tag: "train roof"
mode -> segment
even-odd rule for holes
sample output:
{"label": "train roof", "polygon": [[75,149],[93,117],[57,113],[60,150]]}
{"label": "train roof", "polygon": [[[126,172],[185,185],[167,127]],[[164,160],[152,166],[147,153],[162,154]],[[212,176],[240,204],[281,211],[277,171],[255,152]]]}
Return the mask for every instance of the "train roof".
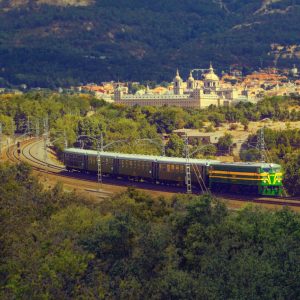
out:
{"label": "train roof", "polygon": [[[104,151],[99,153],[103,157],[107,157],[125,159],[132,160],[155,161],[163,163],[173,163],[175,162],[179,164],[186,164],[186,159],[184,158],[175,157],[155,156],[151,155],[131,154],[127,154],[115,152],[108,152]],[[63,151],[66,153],[76,154],[80,154],[92,156],[97,156],[97,151],[93,150],[89,150],[76,148],[68,148]],[[190,159],[189,162],[193,164],[208,165],[210,165],[214,163],[220,163],[220,162],[216,160],[204,159]]]}
{"label": "train roof", "polygon": [[[132,160],[155,161],[163,163],[173,163],[175,162],[179,164],[186,164],[186,158],[173,157],[157,156],[152,155],[132,154],[127,154],[115,152],[108,152],[104,151],[99,153],[104,157],[116,158]],[[203,159],[190,159],[189,162],[193,164],[208,165],[217,166],[234,167],[238,167],[271,168],[278,168],[282,167],[278,164],[261,162],[221,162],[217,160]],[[65,153],[80,154],[92,156],[97,156],[97,151],[93,150],[82,149],[76,148],[68,148],[64,150]]]}
{"label": "train roof", "polygon": [[216,163],[212,163],[213,166],[226,166],[231,167],[229,166],[244,167],[254,167],[267,168],[282,167],[278,164],[262,162],[218,162]]}

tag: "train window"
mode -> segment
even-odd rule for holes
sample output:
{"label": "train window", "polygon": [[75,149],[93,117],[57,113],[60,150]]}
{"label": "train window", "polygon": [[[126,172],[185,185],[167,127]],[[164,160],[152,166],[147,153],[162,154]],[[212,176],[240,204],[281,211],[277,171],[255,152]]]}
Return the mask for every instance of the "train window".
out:
{"label": "train window", "polygon": [[269,173],[271,169],[269,168],[262,168],[263,173],[264,172],[268,172]]}

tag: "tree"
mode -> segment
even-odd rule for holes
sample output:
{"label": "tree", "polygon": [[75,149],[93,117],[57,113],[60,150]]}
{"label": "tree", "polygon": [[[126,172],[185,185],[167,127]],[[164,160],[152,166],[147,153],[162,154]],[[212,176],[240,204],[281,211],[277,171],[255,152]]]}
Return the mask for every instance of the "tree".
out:
{"label": "tree", "polygon": [[241,150],[240,155],[241,160],[243,161],[247,161],[249,162],[254,161],[258,161],[260,159],[261,155],[259,150],[255,149],[251,148],[253,149]]}
{"label": "tree", "polygon": [[168,156],[183,157],[184,153],[183,153],[185,145],[185,144],[182,138],[176,134],[171,134],[168,141],[166,145],[166,155]]}
{"label": "tree", "polygon": [[225,120],[225,118],[223,114],[219,113],[216,112],[216,113],[211,114],[208,116],[208,120],[212,122],[215,127],[220,127],[221,125]]}
{"label": "tree", "polygon": [[226,133],[222,138],[221,136],[217,144],[217,148],[219,152],[224,153],[230,154],[231,152],[231,147],[233,143],[232,136],[231,134]]}
{"label": "tree", "polygon": [[249,127],[249,120],[248,120],[245,118],[241,120],[241,123],[244,127],[244,131],[248,131]]}
{"label": "tree", "polygon": [[295,156],[291,154],[287,160],[287,162],[284,177],[284,185],[286,188],[289,194],[294,195],[300,195],[300,154],[299,154]]}

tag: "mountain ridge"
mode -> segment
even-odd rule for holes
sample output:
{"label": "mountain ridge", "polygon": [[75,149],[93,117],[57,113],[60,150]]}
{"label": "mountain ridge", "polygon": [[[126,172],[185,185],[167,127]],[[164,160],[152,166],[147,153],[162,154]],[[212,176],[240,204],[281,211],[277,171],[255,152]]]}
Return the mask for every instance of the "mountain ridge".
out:
{"label": "mountain ridge", "polygon": [[177,0],[153,1],[143,0],[103,0],[99,1],[83,0],[43,0],[35,1],[19,0],[7,1],[1,0],[0,5],[0,74],[0,84],[11,83],[15,84],[26,83],[33,86],[60,86],[76,84],[82,82],[112,80],[154,80],[158,81],[171,80],[175,69],[179,66],[185,76],[190,68],[206,66],[212,60],[219,71],[233,64],[249,69],[272,65],[289,66],[299,62],[299,55],[280,55],[272,49],[272,45],[277,44],[287,47],[300,45],[299,34],[300,0],[276,0],[271,1],[255,0],[245,4],[235,0],[188,0],[184,2]]}

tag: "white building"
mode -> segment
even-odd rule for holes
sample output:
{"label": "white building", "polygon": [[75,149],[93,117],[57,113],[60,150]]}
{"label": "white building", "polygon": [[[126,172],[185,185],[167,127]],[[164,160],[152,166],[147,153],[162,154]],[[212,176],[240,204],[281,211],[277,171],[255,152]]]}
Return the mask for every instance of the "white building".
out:
{"label": "white building", "polygon": [[140,105],[141,106],[176,106],[190,108],[204,108],[212,105],[221,106],[225,105],[228,106],[234,103],[242,101],[248,101],[248,96],[245,91],[243,95],[239,94],[237,90],[233,88],[225,88],[221,86],[219,78],[214,72],[212,65],[211,64],[208,71],[204,76],[204,85],[200,86],[196,82],[191,72],[186,83],[186,90],[183,86],[183,81],[177,69],[176,75],[173,81],[173,93],[171,94],[160,95],[150,94],[148,87],[144,95],[135,95],[125,94],[122,88],[118,87],[115,91],[114,96],[115,103],[130,106]]}

